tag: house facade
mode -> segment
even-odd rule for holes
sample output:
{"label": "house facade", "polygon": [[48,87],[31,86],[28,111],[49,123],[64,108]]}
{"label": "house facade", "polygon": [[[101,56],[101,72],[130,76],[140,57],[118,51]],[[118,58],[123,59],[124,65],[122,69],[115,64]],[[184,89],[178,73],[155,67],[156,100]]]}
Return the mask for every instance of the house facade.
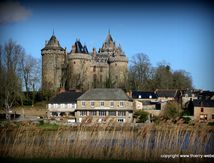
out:
{"label": "house facade", "polygon": [[90,89],[77,99],[77,108],[75,114],[75,115],[77,122],[99,122],[125,122],[129,123],[132,122],[133,110],[132,102],[131,98],[127,96],[125,92],[121,89],[113,88],[115,89],[101,88],[98,88],[94,89]]}
{"label": "house facade", "polygon": [[54,97],[48,102],[48,117],[51,118],[68,117],[70,117],[74,118],[75,114],[76,113],[74,113],[77,107],[77,98],[83,94],[80,92],[71,91],[67,91],[58,94]]}
{"label": "house facade", "polygon": [[197,99],[199,100],[193,100],[194,110],[194,119],[195,121],[204,122],[214,122],[214,100],[203,100]]}
{"label": "house facade", "polygon": [[134,109],[139,110],[143,110],[147,112],[153,116],[153,115],[158,116],[160,114],[161,110],[161,105],[159,101],[158,103],[158,98],[157,94],[153,92],[138,91],[134,91],[130,94],[132,94]]}

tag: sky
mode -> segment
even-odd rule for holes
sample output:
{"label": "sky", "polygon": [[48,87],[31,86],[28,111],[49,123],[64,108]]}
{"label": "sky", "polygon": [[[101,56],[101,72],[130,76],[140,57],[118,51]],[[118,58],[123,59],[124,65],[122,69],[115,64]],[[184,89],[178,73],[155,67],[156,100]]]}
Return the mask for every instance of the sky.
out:
{"label": "sky", "polygon": [[101,48],[109,30],[115,42],[120,45],[130,61],[135,54],[140,53],[147,54],[154,68],[158,63],[163,62],[169,63],[173,70],[184,70],[190,73],[193,80],[193,86],[198,89],[210,90],[214,91],[214,20],[214,13],[211,4],[207,1],[172,1],[148,1],[138,1],[134,0],[126,1],[88,1],[84,0],[76,1],[48,1],[12,0],[0,2],[0,44],[3,44],[11,38],[25,48],[26,53],[31,55],[37,58],[41,58],[41,50],[44,46],[46,40],[49,40],[54,31],[54,33],[63,48],[66,47],[68,53],[70,52],[72,44],[78,39],[87,46],[90,52],[94,46],[97,49]]}

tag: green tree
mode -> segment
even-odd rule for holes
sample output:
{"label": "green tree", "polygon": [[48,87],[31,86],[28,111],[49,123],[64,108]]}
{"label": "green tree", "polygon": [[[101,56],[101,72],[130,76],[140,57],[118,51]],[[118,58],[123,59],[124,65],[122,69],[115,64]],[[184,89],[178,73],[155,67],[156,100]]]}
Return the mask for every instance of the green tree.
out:
{"label": "green tree", "polygon": [[150,114],[142,110],[137,110],[139,111],[135,111],[133,116],[136,120],[137,123],[142,123],[146,122],[147,119],[148,121],[148,115]]}
{"label": "green tree", "polygon": [[175,121],[176,119],[181,117],[182,115],[182,111],[183,111],[180,104],[175,101],[168,101],[166,104],[164,109],[162,115],[165,119],[169,119]]}
{"label": "green tree", "polygon": [[187,89],[187,88],[191,89],[192,87],[192,79],[190,75],[190,74],[183,70],[177,70],[179,71],[174,71],[173,76],[173,87],[179,89]]}

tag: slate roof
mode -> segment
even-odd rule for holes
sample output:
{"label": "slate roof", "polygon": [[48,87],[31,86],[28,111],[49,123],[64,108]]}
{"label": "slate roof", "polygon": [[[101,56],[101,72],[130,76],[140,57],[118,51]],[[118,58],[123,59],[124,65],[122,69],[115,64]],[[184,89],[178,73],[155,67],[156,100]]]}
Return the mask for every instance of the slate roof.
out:
{"label": "slate roof", "polygon": [[95,89],[91,89],[86,92],[81,96],[77,99],[80,100],[124,100],[128,101],[126,100],[131,100],[131,98],[127,96],[127,95],[122,89],[112,88],[97,88]]}
{"label": "slate roof", "polygon": [[158,96],[159,97],[167,97],[165,98],[172,97],[176,97],[177,91],[178,90],[156,90],[155,92]]}
{"label": "slate roof", "polygon": [[76,49],[75,51],[72,51],[72,53],[81,53],[88,54],[88,50],[85,44],[83,47],[81,43],[79,40],[77,40],[74,45],[75,45]]}
{"label": "slate roof", "polygon": [[[137,99],[156,99],[157,98],[157,94],[153,92],[149,92],[139,91],[133,91],[132,94],[132,98]],[[139,98],[139,94],[141,97],[142,98]]]}
{"label": "slate roof", "polygon": [[61,104],[74,103],[76,102],[78,97],[79,97],[83,94],[82,92],[68,91],[67,92],[63,92],[57,95],[51,99],[48,103],[51,104]]}
{"label": "slate roof", "polygon": [[56,50],[64,50],[60,45],[58,40],[57,39],[55,35],[52,35],[49,41],[48,42],[42,50],[53,50],[51,49]]}
{"label": "slate roof", "polygon": [[200,100],[196,99],[198,100],[193,100],[193,105],[199,107],[214,107],[214,100]]}

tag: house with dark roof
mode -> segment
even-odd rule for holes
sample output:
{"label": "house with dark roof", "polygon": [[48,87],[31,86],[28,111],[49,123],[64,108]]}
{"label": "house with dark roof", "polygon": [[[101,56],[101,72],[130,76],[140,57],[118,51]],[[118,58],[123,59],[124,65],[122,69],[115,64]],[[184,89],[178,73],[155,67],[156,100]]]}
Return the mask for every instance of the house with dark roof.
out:
{"label": "house with dark roof", "polygon": [[154,92],[157,94],[159,100],[163,100],[163,101],[167,100],[166,101],[170,100],[174,100],[179,97],[181,93],[180,92],[179,90],[175,89],[176,90],[172,89],[165,89],[167,90],[163,89],[158,89]]}
{"label": "house with dark roof", "polygon": [[48,102],[48,113],[49,117],[61,117],[65,116],[70,117],[74,117],[74,113],[77,106],[77,98],[81,96],[82,94],[82,92],[70,91],[65,91],[67,92],[62,92],[58,94],[54,97]]}
{"label": "house with dark roof", "polygon": [[194,119],[195,121],[206,122],[214,122],[214,100],[204,100],[196,99],[198,100],[193,100],[194,112]]}
{"label": "house with dark roof", "polygon": [[155,92],[143,91],[134,91],[130,94],[132,94],[133,102],[134,109],[138,110],[142,110],[141,109],[151,114],[152,115],[158,116],[159,115],[161,110],[160,111],[161,107],[160,102],[156,101],[158,100],[158,97],[156,93]]}
{"label": "house with dark roof", "polygon": [[77,108],[75,114],[75,116],[78,122],[85,122],[83,123],[92,122],[107,122],[111,121],[122,122],[132,122],[133,110],[132,104],[132,100],[122,89],[114,88],[98,88],[94,89],[91,89],[86,92],[77,99]]}

